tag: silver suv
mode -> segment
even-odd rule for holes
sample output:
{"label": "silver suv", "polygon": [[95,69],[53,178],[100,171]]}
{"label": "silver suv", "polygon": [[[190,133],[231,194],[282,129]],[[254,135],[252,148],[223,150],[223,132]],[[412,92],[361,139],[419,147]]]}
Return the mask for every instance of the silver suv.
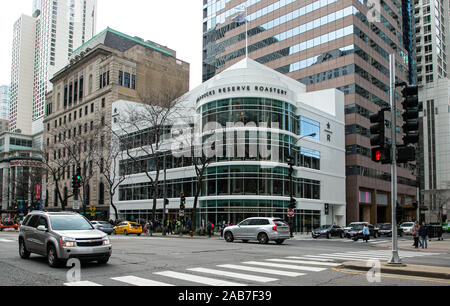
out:
{"label": "silver suv", "polygon": [[22,259],[29,259],[31,253],[46,256],[49,266],[54,267],[58,267],[65,261],[72,258],[76,258],[85,261],[96,261],[101,264],[107,264],[112,253],[112,248],[111,243],[106,234],[100,231],[95,229],[87,219],[79,214],[67,212],[52,213],[46,212],[31,212],[25,219],[20,229],[19,238],[19,254]]}
{"label": "silver suv", "polygon": [[225,228],[224,233],[224,237],[227,242],[231,243],[235,240],[241,240],[245,243],[251,240],[257,240],[261,244],[266,244],[270,241],[274,241],[279,245],[284,243],[284,241],[290,239],[290,227],[284,220],[277,218],[249,218],[237,225]]}

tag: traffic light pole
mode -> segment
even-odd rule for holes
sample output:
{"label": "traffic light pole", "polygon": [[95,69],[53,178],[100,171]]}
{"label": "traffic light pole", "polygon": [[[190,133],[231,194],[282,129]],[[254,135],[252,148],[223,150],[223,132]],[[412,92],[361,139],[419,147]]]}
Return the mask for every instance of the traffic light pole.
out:
{"label": "traffic light pole", "polygon": [[391,200],[392,222],[392,257],[388,264],[392,265],[396,265],[401,264],[401,260],[398,253],[397,222],[396,210],[397,204],[397,151],[396,118],[397,110],[395,101],[396,81],[396,73],[395,54],[390,54],[390,94],[391,116],[391,128],[392,150],[392,163],[391,170],[392,168],[391,187]]}

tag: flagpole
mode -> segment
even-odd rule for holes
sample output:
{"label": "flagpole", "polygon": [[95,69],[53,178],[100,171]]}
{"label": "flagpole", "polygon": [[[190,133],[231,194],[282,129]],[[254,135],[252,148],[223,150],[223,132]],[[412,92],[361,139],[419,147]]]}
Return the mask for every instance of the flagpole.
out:
{"label": "flagpole", "polygon": [[246,59],[248,59],[248,20],[247,15],[248,17],[247,12],[247,5],[245,5],[245,15],[246,31],[245,33],[246,37]]}

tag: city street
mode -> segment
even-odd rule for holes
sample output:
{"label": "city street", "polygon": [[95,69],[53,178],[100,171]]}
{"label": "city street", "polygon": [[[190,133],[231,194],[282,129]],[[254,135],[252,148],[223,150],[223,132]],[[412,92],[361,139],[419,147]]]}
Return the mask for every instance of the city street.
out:
{"label": "city street", "polygon": [[[158,237],[112,236],[113,254],[109,264],[101,266],[95,263],[82,265],[80,282],[70,283],[67,277],[68,268],[53,269],[48,266],[45,258],[34,255],[28,260],[24,261],[18,256],[17,233],[0,233],[0,281],[3,286],[59,286],[70,285],[93,286],[262,286],[357,286],[365,285],[382,286],[402,285],[421,286],[436,285],[449,286],[450,280],[443,280],[400,275],[382,275],[381,282],[370,283],[367,279],[366,273],[339,269],[342,262],[378,259],[385,262],[389,258],[390,250],[386,248],[380,248],[378,243],[369,243],[355,242],[343,239],[320,240],[304,239],[291,240],[280,246],[273,244],[265,245],[237,242],[230,244],[216,237],[211,239],[204,238],[192,239],[188,238]],[[412,250],[399,250],[404,263],[450,267],[450,252],[439,253],[417,251]]]}

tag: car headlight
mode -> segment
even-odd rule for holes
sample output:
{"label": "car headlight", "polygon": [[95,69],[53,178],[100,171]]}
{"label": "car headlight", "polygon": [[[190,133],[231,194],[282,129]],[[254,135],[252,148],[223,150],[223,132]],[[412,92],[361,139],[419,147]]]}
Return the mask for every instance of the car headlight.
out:
{"label": "car headlight", "polygon": [[74,247],[76,242],[76,240],[72,238],[70,238],[64,237],[60,239],[60,245],[63,247]]}
{"label": "car headlight", "polygon": [[111,243],[109,239],[107,238],[106,237],[103,241],[103,245],[104,245],[106,246],[111,245]]}

